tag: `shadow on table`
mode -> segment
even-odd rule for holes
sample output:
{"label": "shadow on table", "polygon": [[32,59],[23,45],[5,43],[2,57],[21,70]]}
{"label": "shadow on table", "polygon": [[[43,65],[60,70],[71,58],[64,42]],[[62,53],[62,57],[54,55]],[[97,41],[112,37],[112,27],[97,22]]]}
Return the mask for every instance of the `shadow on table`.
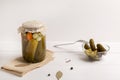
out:
{"label": "shadow on table", "polygon": [[73,54],[79,56],[79,59],[84,61],[87,62],[94,62],[96,61],[89,58],[88,57],[83,51],[76,51],[68,49],[67,49],[60,47],[56,47],[60,50],[53,51],[56,53],[68,53]]}

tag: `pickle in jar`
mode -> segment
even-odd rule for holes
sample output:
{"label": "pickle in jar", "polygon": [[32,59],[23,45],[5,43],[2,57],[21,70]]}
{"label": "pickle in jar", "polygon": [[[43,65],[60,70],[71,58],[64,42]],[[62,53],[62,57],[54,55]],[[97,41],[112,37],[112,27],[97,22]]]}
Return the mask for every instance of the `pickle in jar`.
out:
{"label": "pickle in jar", "polygon": [[45,53],[46,49],[46,45],[45,42],[47,41],[43,41],[46,39],[44,39],[45,35],[42,33],[45,33],[45,28],[44,24],[43,24],[39,21],[34,20],[32,21],[27,21],[22,24],[18,30],[19,30],[20,33],[21,31],[22,43],[22,55],[25,61],[32,63],[39,62],[43,60],[44,60],[46,52]]}
{"label": "pickle in jar", "polygon": [[34,60],[34,56],[38,45],[38,41],[33,39],[31,40],[29,40],[28,45],[27,44],[25,55],[26,53],[25,57],[28,62],[32,62]]}

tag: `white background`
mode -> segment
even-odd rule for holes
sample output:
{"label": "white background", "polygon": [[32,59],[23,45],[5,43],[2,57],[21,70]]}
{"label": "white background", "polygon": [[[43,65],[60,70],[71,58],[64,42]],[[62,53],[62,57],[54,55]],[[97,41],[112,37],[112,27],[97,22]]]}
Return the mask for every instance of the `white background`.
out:
{"label": "white background", "polygon": [[20,34],[18,34],[17,30],[19,26],[21,26],[22,23],[29,20],[39,20],[43,22],[46,25],[47,29],[47,41],[75,41],[79,39],[90,40],[88,39],[93,38],[97,41],[95,42],[119,42],[120,40],[120,14],[120,0],[0,0],[0,44],[1,44],[0,48],[1,50],[12,49],[17,48],[15,49],[22,50],[20,49],[21,43]]}
{"label": "white background", "polygon": [[120,8],[120,0],[0,0],[0,41],[8,42],[16,42],[20,39],[19,35],[20,36],[17,32],[17,28],[24,22],[30,20],[39,20],[43,22],[47,27],[47,40],[50,41],[74,41],[78,39],[83,39],[88,40],[89,38],[93,38],[98,41],[107,42],[119,42],[120,40],[120,36],[119,38],[120,32]]}

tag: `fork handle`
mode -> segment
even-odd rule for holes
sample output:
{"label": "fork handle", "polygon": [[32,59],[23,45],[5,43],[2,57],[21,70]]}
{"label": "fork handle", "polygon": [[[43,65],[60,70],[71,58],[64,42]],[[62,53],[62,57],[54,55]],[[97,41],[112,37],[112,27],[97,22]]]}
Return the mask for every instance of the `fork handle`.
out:
{"label": "fork handle", "polygon": [[71,45],[74,44],[78,42],[87,43],[87,41],[83,40],[77,40],[77,41],[70,43],[68,43],[55,45],[53,46],[56,47],[67,45]]}

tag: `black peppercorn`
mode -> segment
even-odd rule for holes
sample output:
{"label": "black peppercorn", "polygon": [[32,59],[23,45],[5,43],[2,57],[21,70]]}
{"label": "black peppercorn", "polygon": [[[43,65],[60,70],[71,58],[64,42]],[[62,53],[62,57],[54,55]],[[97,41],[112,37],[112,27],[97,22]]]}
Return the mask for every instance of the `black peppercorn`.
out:
{"label": "black peppercorn", "polygon": [[50,74],[47,75],[50,76]]}
{"label": "black peppercorn", "polygon": [[71,67],[70,70],[73,70],[73,67]]}

